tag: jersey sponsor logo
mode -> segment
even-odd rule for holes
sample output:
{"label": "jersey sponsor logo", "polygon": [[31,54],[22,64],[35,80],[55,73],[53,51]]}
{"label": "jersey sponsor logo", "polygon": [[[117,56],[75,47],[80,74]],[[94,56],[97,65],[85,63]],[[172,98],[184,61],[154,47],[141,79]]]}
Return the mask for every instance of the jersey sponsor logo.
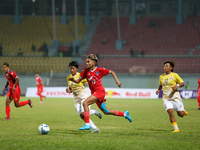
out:
{"label": "jersey sponsor logo", "polygon": [[173,77],[170,77],[170,80],[173,80]]}

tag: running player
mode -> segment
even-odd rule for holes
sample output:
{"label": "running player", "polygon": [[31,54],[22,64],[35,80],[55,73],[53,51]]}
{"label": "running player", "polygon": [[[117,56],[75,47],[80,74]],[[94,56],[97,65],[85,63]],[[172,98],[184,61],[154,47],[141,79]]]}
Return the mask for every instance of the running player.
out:
{"label": "running player", "polygon": [[[77,62],[75,61],[73,61],[69,63],[69,67],[71,75],[67,76],[68,87],[69,86],[66,90],[67,93],[72,93],[73,91],[74,99],[74,104],[76,111],[81,118],[82,119],[84,120],[84,112],[83,103],[89,96],[85,88],[85,83],[87,83],[87,80],[85,79],[83,80],[79,83],[75,83],[71,81],[69,81],[69,78],[73,77],[75,78],[79,78],[80,73],[77,72],[79,67]],[[90,118],[89,122],[92,129],[92,133],[99,133],[100,131],[94,124],[92,120]],[[102,116],[101,116],[100,112],[96,109],[91,109],[90,111],[90,115],[96,114],[94,115],[96,115],[101,119]],[[90,110],[90,105],[89,108]]]}
{"label": "running player", "polygon": [[47,97],[41,94],[43,91],[43,82],[41,77],[40,77],[38,72],[35,73],[35,78],[37,89],[37,94],[40,98],[40,103],[42,103],[43,102],[42,97],[46,98]]}
{"label": "running player", "polygon": [[197,93],[198,93],[197,98],[198,108],[199,106],[198,110],[200,110],[200,89],[199,91],[200,87],[200,77],[198,81]]}
{"label": "running player", "polygon": [[180,76],[176,73],[173,72],[174,66],[175,68],[175,63],[172,61],[168,61],[164,62],[164,71],[165,73],[160,76],[159,79],[159,86],[157,91],[156,92],[157,95],[163,87],[163,104],[169,116],[170,121],[174,129],[173,133],[174,132],[178,132],[180,131],[177,124],[174,114],[174,111],[177,111],[178,116],[183,117],[184,115],[188,115],[188,112],[184,110],[184,106],[178,90],[178,87],[182,87],[184,86],[184,82]]}
{"label": "running player", "polygon": [[11,120],[10,117],[10,104],[14,98],[14,101],[15,107],[19,107],[29,104],[32,109],[33,106],[31,101],[29,98],[27,101],[23,101],[19,102],[21,93],[21,90],[19,86],[19,80],[20,80],[16,73],[13,71],[9,69],[9,65],[8,63],[4,63],[3,66],[3,71],[5,72],[5,76],[7,80],[7,82],[5,86],[2,90],[3,91],[5,91],[6,88],[9,84],[9,89],[6,99],[6,106],[5,110],[7,117],[4,119],[2,120]]}
{"label": "running player", "polygon": [[91,127],[89,123],[89,108],[88,106],[94,103],[98,104],[97,105],[101,110],[104,114],[109,115],[122,116],[129,120],[131,123],[132,121],[128,111],[122,112],[115,110],[110,110],[106,107],[105,100],[106,102],[105,95],[105,90],[103,86],[102,85],[101,79],[104,75],[105,76],[110,73],[114,78],[118,87],[121,87],[121,83],[119,82],[115,73],[115,72],[104,68],[100,68],[95,66],[95,65],[98,61],[98,59],[95,54],[90,54],[87,58],[86,62],[87,68],[83,70],[80,74],[79,78],[76,78],[76,79],[73,77],[68,80],[72,81],[76,83],[79,83],[84,79],[86,78],[89,84],[89,86],[92,95],[87,98],[83,103],[84,109],[84,115],[85,125],[82,127],[78,129],[81,130],[89,130]]}

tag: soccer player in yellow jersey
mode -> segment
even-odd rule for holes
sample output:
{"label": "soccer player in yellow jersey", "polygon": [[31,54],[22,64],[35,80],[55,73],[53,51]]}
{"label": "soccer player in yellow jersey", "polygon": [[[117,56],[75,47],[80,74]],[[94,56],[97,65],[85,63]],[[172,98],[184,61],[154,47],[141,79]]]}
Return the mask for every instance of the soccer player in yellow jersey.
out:
{"label": "soccer player in yellow jersey", "polygon": [[168,61],[164,62],[164,71],[165,73],[160,76],[159,79],[159,86],[157,92],[156,90],[156,94],[158,94],[162,88],[163,90],[163,104],[169,116],[170,121],[173,127],[174,127],[174,131],[172,132],[178,132],[180,131],[177,124],[174,114],[174,111],[177,111],[178,116],[183,117],[184,115],[188,115],[188,112],[184,110],[184,106],[178,90],[178,87],[182,87],[184,86],[184,82],[180,76],[176,73],[173,72],[174,66],[175,68],[175,63],[172,61]]}
{"label": "soccer player in yellow jersey", "polygon": [[[72,93],[73,91],[74,99],[74,104],[76,111],[81,118],[82,119],[84,120],[84,112],[83,103],[89,96],[85,88],[85,83],[86,85],[87,81],[86,79],[83,80],[79,83],[75,83],[71,81],[69,81],[69,78],[74,77],[75,79],[78,78],[80,73],[77,72],[79,67],[77,62],[75,61],[73,61],[69,63],[69,67],[71,75],[67,76],[68,87],[66,88],[66,92],[68,93]],[[100,131],[95,125],[90,118],[89,122],[92,129],[92,133],[99,133]],[[101,116],[100,112],[96,109],[91,109],[90,111],[90,115],[96,114],[94,115],[98,116],[101,119],[102,116]]]}

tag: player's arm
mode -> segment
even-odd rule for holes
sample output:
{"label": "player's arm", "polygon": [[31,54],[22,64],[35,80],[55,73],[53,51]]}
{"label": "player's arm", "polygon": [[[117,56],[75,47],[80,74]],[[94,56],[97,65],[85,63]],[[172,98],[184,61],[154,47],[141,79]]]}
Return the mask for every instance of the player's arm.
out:
{"label": "player's arm", "polygon": [[39,86],[40,86],[44,83],[40,83],[38,84],[36,85]]}
{"label": "player's arm", "polygon": [[110,75],[111,73],[113,77],[114,78],[116,83],[118,86],[119,87],[121,87],[121,83],[118,79],[114,71],[110,71]]}
{"label": "player's arm", "polygon": [[15,83],[13,87],[13,91],[15,91],[15,88],[19,82],[19,80],[21,79],[17,78],[15,79]]}
{"label": "player's arm", "polygon": [[75,79],[72,77],[68,79],[70,80],[69,81],[75,82],[76,83],[80,83],[82,79],[81,78]]}
{"label": "player's arm", "polygon": [[172,90],[177,90],[179,86],[180,87],[183,87],[184,86],[184,82],[183,82],[179,84],[176,84],[173,88],[172,86]]}
{"label": "player's arm", "polygon": [[162,85],[159,85],[157,92],[156,90],[156,95],[158,95],[162,88]]}
{"label": "player's arm", "polygon": [[7,87],[8,87],[9,83],[7,80],[5,87],[1,90],[4,92]]}
{"label": "player's arm", "polygon": [[67,87],[66,90],[67,93],[72,93],[72,89],[69,87]]}
{"label": "player's arm", "polygon": [[197,89],[197,94],[199,92],[200,84],[198,84]]}

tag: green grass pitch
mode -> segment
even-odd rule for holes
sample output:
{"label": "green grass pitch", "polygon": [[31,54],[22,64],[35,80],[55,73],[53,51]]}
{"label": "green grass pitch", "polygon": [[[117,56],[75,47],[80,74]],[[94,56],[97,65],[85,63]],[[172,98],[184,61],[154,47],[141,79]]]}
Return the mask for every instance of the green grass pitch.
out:
{"label": "green grass pitch", "polygon": [[[169,150],[176,149],[187,150],[200,149],[200,110],[197,110],[197,103],[196,99],[183,100],[185,108],[189,113],[189,115],[181,118],[176,115],[177,122],[180,130],[180,133],[172,133],[173,129],[171,125],[167,114],[163,106],[161,99],[107,99],[107,107],[110,109],[115,109],[121,111],[129,110],[131,116],[134,122],[129,123],[128,120],[122,117],[110,116],[103,115],[102,119],[100,119],[94,115],[90,117],[99,129],[100,129],[101,133],[89,133],[92,131],[79,131],[78,128],[83,126],[83,122],[79,117],[75,111],[73,99],[55,98],[48,98],[41,104],[38,98],[32,98],[33,104],[32,110],[28,105],[20,108],[15,108],[13,101],[11,104],[11,121],[6,121],[0,120],[0,150],[41,150],[50,149],[81,150],[83,149],[88,150],[108,150],[157,149]],[[43,123],[50,125],[50,131],[48,135],[39,135],[37,131],[38,126]],[[0,97],[0,117],[5,118],[5,97]],[[96,104],[92,104],[92,108],[97,108]],[[25,100],[28,98],[22,97],[20,101]]]}

